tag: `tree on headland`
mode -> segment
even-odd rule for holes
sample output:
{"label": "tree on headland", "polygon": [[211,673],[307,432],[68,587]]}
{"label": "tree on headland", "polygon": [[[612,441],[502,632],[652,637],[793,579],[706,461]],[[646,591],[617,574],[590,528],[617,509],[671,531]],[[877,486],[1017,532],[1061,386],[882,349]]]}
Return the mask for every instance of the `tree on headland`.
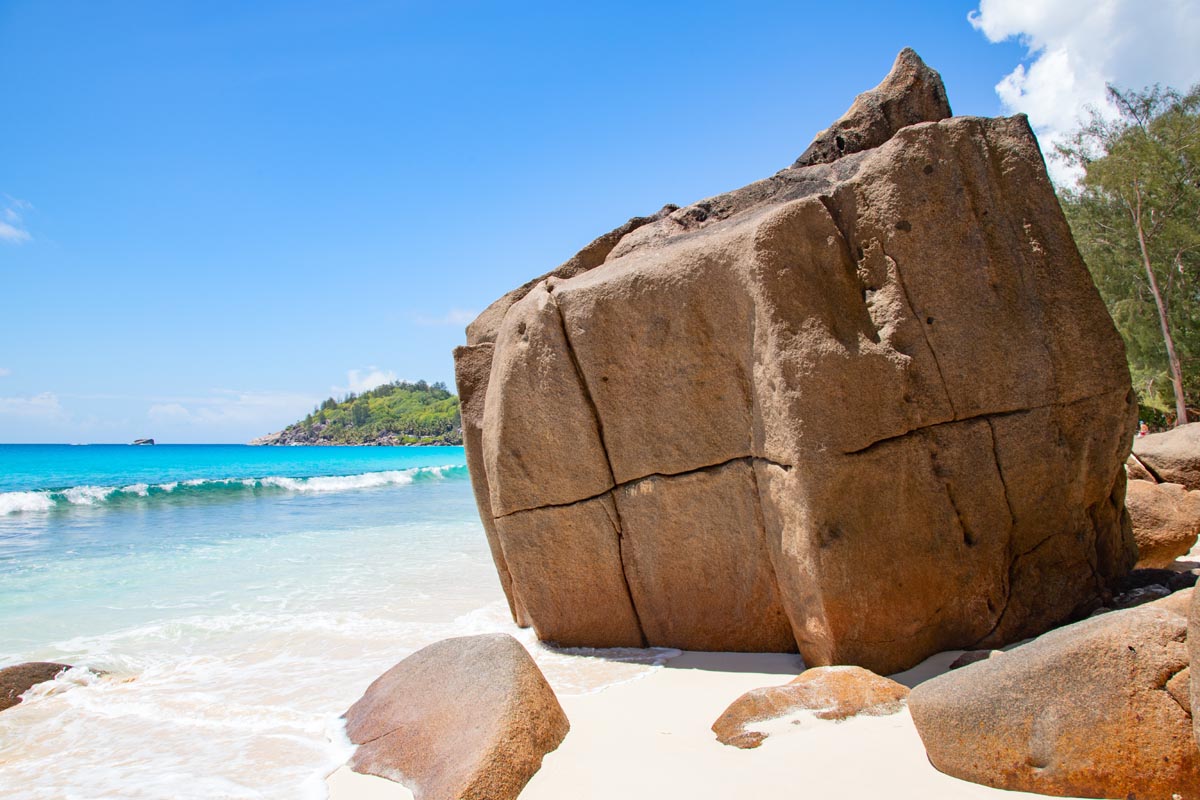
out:
{"label": "tree on headland", "polygon": [[1200,384],[1195,367],[1200,356],[1200,194],[1200,84],[1185,93],[1156,86],[1138,92],[1109,87],[1109,98],[1119,114],[1112,119],[1095,112],[1067,143],[1058,147],[1059,156],[1082,173],[1078,186],[1064,188],[1059,195],[1077,243],[1127,347],[1130,367],[1140,402],[1178,424],[1188,423],[1188,404],[1200,400]]}
{"label": "tree on headland", "polygon": [[359,393],[351,392],[340,400],[330,397],[302,420],[283,429],[276,444],[461,444],[461,419],[458,399],[440,382],[431,384],[421,380],[416,382],[396,381]]}

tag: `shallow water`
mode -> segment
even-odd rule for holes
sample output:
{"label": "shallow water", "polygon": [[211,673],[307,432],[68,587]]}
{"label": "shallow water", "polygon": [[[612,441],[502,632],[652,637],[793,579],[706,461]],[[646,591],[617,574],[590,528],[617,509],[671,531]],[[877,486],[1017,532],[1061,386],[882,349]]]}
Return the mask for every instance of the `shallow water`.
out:
{"label": "shallow water", "polygon": [[526,643],[559,693],[584,692],[644,674],[671,654],[670,650],[604,651],[601,658],[582,658],[583,651],[553,651],[511,624],[474,506],[461,448],[57,447],[1,446],[0,456],[0,529],[0,666],[31,660],[63,661],[108,672],[102,678],[78,669],[34,690],[21,705],[0,714],[0,796],[18,798],[323,798],[323,777],[346,758],[337,719],[375,677],[416,649],[444,637],[505,630]]}

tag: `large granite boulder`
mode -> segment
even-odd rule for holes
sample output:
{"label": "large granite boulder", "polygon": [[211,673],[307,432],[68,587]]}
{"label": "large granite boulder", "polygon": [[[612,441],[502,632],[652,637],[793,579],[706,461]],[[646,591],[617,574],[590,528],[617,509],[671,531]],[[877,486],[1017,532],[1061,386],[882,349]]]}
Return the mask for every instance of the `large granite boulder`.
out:
{"label": "large granite boulder", "polygon": [[1125,470],[1136,415],[1123,346],[1077,252],[1026,119],[951,117],[939,76],[905,50],[888,78],[821,136],[798,165],[734,192],[632,221],[593,243],[562,267],[503,296],[468,327],[468,344],[455,351],[465,415],[467,457],[499,572],[519,622],[529,622],[542,639],[585,646],[656,645],[709,650],[800,650],[808,665],[857,664],[887,675],[942,650],[992,647],[1036,634],[1090,608],[1108,581],[1132,567],[1136,553],[1124,511]]}
{"label": "large granite boulder", "polygon": [[1190,490],[1200,490],[1200,423],[1190,423],[1164,432],[1137,438],[1133,445],[1133,453],[1144,468],[1159,482],[1168,482],[1181,484]]}
{"label": "large granite boulder", "polygon": [[64,671],[71,669],[70,665],[52,662],[27,662],[0,669],[0,712],[20,703],[22,695],[35,685],[52,680]]}
{"label": "large granite boulder", "polygon": [[1126,506],[1130,516],[1133,533],[1138,549],[1138,568],[1164,568],[1189,551],[1196,543],[1200,528],[1200,491],[1189,491],[1180,484],[1170,483],[1155,484],[1134,479],[1127,484]]}
{"label": "large granite boulder", "polygon": [[503,800],[516,797],[539,768],[544,755],[558,747],[570,726],[551,688],[525,649],[508,634],[491,634],[443,640],[412,654],[376,680],[346,713],[346,730],[351,741],[358,746],[349,764],[353,770],[401,782],[411,790],[416,800]]}
{"label": "large granite boulder", "polygon": [[1193,736],[1192,704],[1182,702],[1188,665],[1187,619],[1162,606],[1148,606],[1106,614],[1053,631],[1023,646],[917,685],[908,698],[910,712],[934,767],[952,776],[997,788],[1071,797],[1136,797],[1140,800],[1200,799],[1200,751]]}
{"label": "large granite boulder", "polygon": [[732,703],[712,725],[712,729],[721,743],[744,749],[757,748],[769,734],[760,729],[765,722],[793,717],[799,713],[811,712],[817,719],[841,721],[856,715],[880,716],[899,712],[910,691],[906,686],[858,667],[845,666],[841,667],[820,667],[806,670],[788,684],[755,689],[745,693]]}

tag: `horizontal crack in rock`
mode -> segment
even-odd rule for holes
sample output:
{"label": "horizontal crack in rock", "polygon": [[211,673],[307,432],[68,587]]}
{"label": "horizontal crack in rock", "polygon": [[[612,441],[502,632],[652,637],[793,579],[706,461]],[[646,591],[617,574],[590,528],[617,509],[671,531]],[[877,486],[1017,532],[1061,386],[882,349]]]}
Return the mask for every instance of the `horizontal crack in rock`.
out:
{"label": "horizontal crack in rock", "polygon": [[615,484],[610,488],[593,495],[569,502],[536,506],[514,510],[493,519],[499,519],[530,511],[553,508],[564,508],[577,505],[598,499],[616,490],[650,478],[675,478],[717,469],[737,462],[760,463],[778,467],[789,472],[794,466],[758,456],[739,456],[721,462],[672,473],[657,472],[651,473]]}
{"label": "horizontal crack in rock", "polygon": [[987,421],[993,419],[1016,415],[1047,408],[1064,408],[1090,401],[1116,392],[1127,393],[1127,388],[1120,387],[1105,390],[1069,401],[1053,402],[1004,411],[986,412],[964,417],[919,426],[901,433],[881,438],[861,447],[843,452],[844,455],[859,455],[886,444],[926,430],[961,423],[979,420]]}

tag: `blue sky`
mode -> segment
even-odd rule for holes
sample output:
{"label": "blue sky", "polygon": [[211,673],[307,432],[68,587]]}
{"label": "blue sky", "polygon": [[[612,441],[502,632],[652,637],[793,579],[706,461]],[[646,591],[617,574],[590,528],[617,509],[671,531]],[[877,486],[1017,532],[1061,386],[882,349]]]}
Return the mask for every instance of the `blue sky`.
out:
{"label": "blue sky", "polygon": [[501,293],[563,261],[588,241],[628,218],[737,187],[784,167],[863,90],[880,81],[900,48],[911,45],[943,76],[956,114],[997,115],[1020,105],[997,95],[996,86],[1023,63],[1037,66],[1039,29],[994,9],[974,26],[967,19],[979,2],[743,3],[161,2],[68,2],[0,0],[0,73],[5,76],[0,124],[0,441],[242,441],[290,423],[323,397],[391,377],[454,382],[450,350],[462,341],[464,323]]}

